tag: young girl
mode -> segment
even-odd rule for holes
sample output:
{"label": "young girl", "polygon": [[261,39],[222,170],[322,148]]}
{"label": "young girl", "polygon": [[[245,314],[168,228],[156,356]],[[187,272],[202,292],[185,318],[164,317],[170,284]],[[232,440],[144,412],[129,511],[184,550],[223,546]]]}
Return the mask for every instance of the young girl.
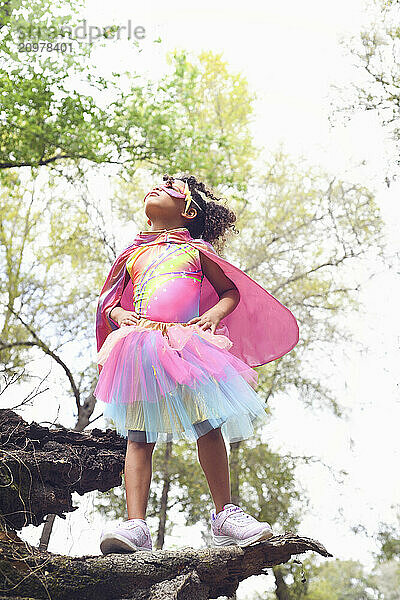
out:
{"label": "young girl", "polygon": [[152,471],[152,453],[156,442],[176,441],[183,438],[197,442],[198,458],[205,475],[215,506],[210,515],[210,528],[215,545],[237,544],[243,547],[273,536],[269,523],[261,523],[231,502],[228,461],[225,443],[248,439],[254,432],[254,427],[267,423],[264,402],[256,392],[258,374],[253,368],[281,357],[295,346],[299,339],[297,322],[291,312],[235,265],[218,255],[212,244],[220,243],[237,218],[230,209],[213,201],[218,199],[192,176],[171,177],[164,174],[163,181],[153,187],[144,199],[150,230],[140,232],[113,264],[100,294],[96,318],[99,377],[94,395],[105,404],[104,414],[120,435],[128,438],[124,470],[128,519],[113,529],[102,531],[100,545],[102,553],[152,550],[151,536],[145,518]]}

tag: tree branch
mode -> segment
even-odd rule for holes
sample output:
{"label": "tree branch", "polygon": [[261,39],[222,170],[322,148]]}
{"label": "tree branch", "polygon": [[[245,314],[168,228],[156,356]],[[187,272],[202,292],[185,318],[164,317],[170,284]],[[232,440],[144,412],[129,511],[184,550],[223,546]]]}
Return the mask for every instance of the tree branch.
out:
{"label": "tree branch", "polygon": [[254,575],[266,574],[271,567],[288,561],[292,556],[311,551],[326,557],[332,556],[321,543],[310,538],[297,536],[289,532],[243,548],[233,545],[222,548],[206,548],[196,549],[186,546],[178,550],[159,550],[151,552],[139,552],[126,555],[116,553],[105,556],[68,557],[50,553],[41,553],[35,548],[28,548],[24,542],[0,534],[0,560],[2,567],[0,577],[1,592],[10,590],[9,595],[32,599],[50,597],[54,600],[80,600],[85,597],[100,600],[127,598],[131,600],[201,600],[234,595],[240,582]]}
{"label": "tree branch", "polygon": [[[9,304],[8,308],[14,315],[24,326],[28,330],[35,340],[35,344],[31,342],[22,342],[23,345],[37,345],[39,347],[48,355],[56,361],[62,368],[66,374],[70,383],[76,401],[78,413],[79,414],[81,408],[80,399],[80,392],[76,384],[72,373],[63,360],[43,342],[32,328],[22,318]],[[15,342],[12,344],[16,345],[21,344],[20,342]]]}

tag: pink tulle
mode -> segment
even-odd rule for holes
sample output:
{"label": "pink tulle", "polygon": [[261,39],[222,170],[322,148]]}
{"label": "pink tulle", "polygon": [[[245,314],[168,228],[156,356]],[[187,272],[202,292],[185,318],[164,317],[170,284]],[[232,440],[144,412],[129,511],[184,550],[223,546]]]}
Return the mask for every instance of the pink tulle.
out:
{"label": "pink tulle", "polygon": [[[234,343],[228,337],[229,333],[226,325],[221,325],[216,328],[216,333],[214,334],[209,330],[203,330],[197,324],[185,325],[179,323],[175,323],[168,326],[167,331],[168,342],[171,348],[180,351],[195,332],[206,340],[220,348],[229,350]],[[149,328],[138,325],[133,325],[129,326],[123,326],[111,332],[107,337],[100,350],[97,354],[97,364],[104,365],[105,361],[109,355],[112,349],[119,340],[128,335],[134,330],[144,330],[149,331]]]}
{"label": "pink tulle", "polygon": [[[177,384],[190,386],[193,390],[199,390],[199,384],[209,385],[213,379],[219,381],[234,377],[240,374],[252,387],[256,387],[258,380],[258,372],[229,352],[232,343],[228,336],[218,333],[213,334],[210,330],[203,330],[196,324],[189,325],[177,323],[168,323],[162,324],[155,322],[153,328],[135,325],[122,327],[110,333],[98,353],[97,363],[103,365],[96,389],[97,394],[103,401],[124,404],[136,402],[158,402],[164,394],[175,392]],[[227,331],[226,326],[215,331]]]}

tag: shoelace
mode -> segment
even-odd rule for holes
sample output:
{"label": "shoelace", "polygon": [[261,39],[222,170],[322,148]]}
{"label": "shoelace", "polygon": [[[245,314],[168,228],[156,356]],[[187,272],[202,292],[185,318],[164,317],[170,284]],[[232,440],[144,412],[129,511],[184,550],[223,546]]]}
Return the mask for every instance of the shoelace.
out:
{"label": "shoelace", "polygon": [[236,521],[239,523],[244,523],[246,520],[246,523],[249,519],[251,520],[255,519],[254,518],[243,511],[240,507],[235,507],[237,508],[232,509],[232,511],[228,516],[227,518],[231,517]]}
{"label": "shoelace", "polygon": [[127,522],[122,524],[120,524],[124,526],[124,528],[131,529],[133,529],[139,526],[146,534],[147,536],[147,532],[146,530],[147,526],[143,523],[141,523],[129,521],[130,522]]}

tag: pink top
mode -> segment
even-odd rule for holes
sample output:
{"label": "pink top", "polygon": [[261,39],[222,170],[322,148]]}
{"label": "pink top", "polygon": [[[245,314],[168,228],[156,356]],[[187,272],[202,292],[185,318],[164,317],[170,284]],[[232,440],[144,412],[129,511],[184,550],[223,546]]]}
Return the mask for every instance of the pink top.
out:
{"label": "pink top", "polygon": [[[202,252],[221,267],[225,274],[238,288],[240,295],[240,301],[234,310],[220,322],[228,328],[227,335],[234,344],[229,351],[252,367],[259,366],[277,359],[290,351],[299,341],[299,328],[294,315],[282,304],[238,267],[218,255],[211,244],[200,238],[194,240],[186,227],[157,231],[141,231],[134,239],[132,244],[123,250],[114,262],[106,279],[100,294],[96,315],[96,329],[97,347],[99,351],[108,334],[119,326],[113,320],[108,318],[109,311],[119,303],[127,310],[136,310],[134,302],[139,302],[137,297],[134,301],[133,284],[129,274],[129,259],[140,256],[139,248],[160,248],[155,253],[165,250],[169,244],[187,246]],[[200,289],[199,308],[200,315],[217,303],[219,299],[218,294],[205,276]],[[182,294],[173,294],[172,283],[169,294],[173,304],[178,305],[186,300]],[[160,304],[160,312],[150,313],[162,315]],[[136,272],[142,272],[142,266]]]}
{"label": "pink top", "polygon": [[204,277],[200,261],[199,250],[188,244],[177,244],[172,241],[149,246],[145,244],[133,249],[126,263],[126,268],[130,276],[129,282],[121,304],[126,309],[125,302],[140,316],[156,321],[185,323],[195,316],[199,316],[199,306],[201,286]]}

